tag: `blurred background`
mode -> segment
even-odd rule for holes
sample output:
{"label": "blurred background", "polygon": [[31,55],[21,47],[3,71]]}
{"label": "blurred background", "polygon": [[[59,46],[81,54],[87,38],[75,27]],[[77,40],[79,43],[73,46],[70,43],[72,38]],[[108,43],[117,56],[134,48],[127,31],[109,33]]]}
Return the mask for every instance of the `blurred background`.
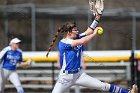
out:
{"label": "blurred background", "polygon": [[[75,21],[77,24],[81,32],[85,31],[90,24],[92,20],[93,16],[92,15],[89,11],[88,1],[86,0],[81,0],[80,2],[75,0],[69,1],[71,0],[1,0],[0,3],[1,4],[0,9],[0,36],[2,40],[0,42],[0,49],[1,49],[6,45],[7,45],[10,39],[16,36],[20,38],[23,42],[22,49],[26,51],[34,50],[39,51],[43,51],[47,49],[49,45],[49,44],[58,28],[60,26],[65,22],[70,21]],[[106,1],[105,2],[105,10],[102,18],[99,25],[103,27],[104,29],[104,33],[101,37],[94,39],[90,42],[88,44],[86,47],[87,50],[128,50],[132,48],[132,30],[137,30],[136,35],[136,48],[139,49],[140,47],[139,37],[140,33],[139,28],[140,30],[139,13],[139,0],[134,0],[136,1],[130,0],[124,1],[120,0],[114,1],[116,0],[108,0]],[[53,50],[57,50],[55,46]],[[133,24],[133,21],[137,21],[135,22]]]}
{"label": "blurred background", "polygon": [[[80,32],[84,32],[91,23],[94,18],[92,14],[89,10],[88,0],[31,0],[0,0],[0,50],[7,46],[12,38],[17,37],[22,40],[22,45],[21,47],[23,51],[28,51],[28,53],[34,52],[47,51],[48,47],[54,36],[58,28],[67,22],[76,22]],[[96,66],[93,68],[102,69],[106,67],[110,64],[112,68],[118,65],[117,71],[112,75],[116,75],[118,71],[119,72],[118,67],[119,69],[123,68],[123,71],[127,72],[126,75],[129,80],[122,79],[122,86],[126,88],[130,88],[130,81],[133,80],[130,74],[131,71],[133,77],[133,71],[137,71],[136,66],[130,62],[137,62],[138,67],[138,62],[140,58],[135,58],[135,51],[140,51],[140,38],[139,40],[140,34],[140,10],[139,8],[140,4],[140,0],[104,0],[105,8],[103,15],[100,21],[99,26],[103,27],[104,31],[103,35],[93,39],[85,45],[85,51],[101,51],[105,54],[107,53],[102,51],[123,51],[128,56],[132,58],[126,62],[122,63],[122,61],[126,61],[126,60],[121,59],[114,65],[108,62],[107,64],[103,62],[101,63],[103,64],[101,68],[96,65],[91,62],[87,62],[87,71],[90,70],[91,66]],[[46,85],[52,84],[55,72],[53,71],[58,68],[56,68],[54,62],[41,62],[37,63],[41,66],[34,65],[31,69],[36,69],[40,71],[35,73],[41,73],[42,65],[43,67],[45,63],[48,68],[41,74],[50,72],[49,73],[52,80],[51,83],[47,83]],[[41,86],[39,90],[38,86],[33,89],[24,85],[27,87],[27,91],[35,93],[34,91],[42,91],[38,93],[49,93],[52,87],[48,88]],[[6,90],[6,93],[13,93],[14,89],[9,86]],[[58,41],[57,41],[52,50],[57,52],[57,45]],[[25,72],[21,73],[24,77],[24,74],[33,74],[30,72],[28,72],[28,68]],[[84,93],[86,89],[82,88],[80,91]],[[30,83],[25,81],[27,79],[23,79],[23,83]],[[74,93],[74,88],[72,88],[71,93]],[[94,90],[90,90],[88,91],[93,93]],[[19,72],[23,72],[22,71],[19,67]],[[59,37],[58,39],[59,40],[63,37]],[[42,84],[43,81],[38,81]],[[129,50],[129,56],[127,54]],[[103,72],[98,74],[104,74]],[[31,83],[37,83],[35,81]],[[37,55],[39,54],[33,53]],[[117,52],[110,52],[115,53]],[[109,79],[105,80],[108,81]],[[50,90],[47,92],[45,91]],[[107,72],[110,73],[112,72]],[[113,82],[115,81],[110,81]]]}

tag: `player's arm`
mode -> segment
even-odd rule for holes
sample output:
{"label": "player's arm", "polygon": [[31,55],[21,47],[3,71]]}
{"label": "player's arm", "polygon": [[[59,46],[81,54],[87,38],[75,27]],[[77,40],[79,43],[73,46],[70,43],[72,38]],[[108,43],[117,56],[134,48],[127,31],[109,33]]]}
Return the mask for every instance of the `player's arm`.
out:
{"label": "player's arm", "polygon": [[0,52],[0,61],[1,63],[4,56],[8,50],[7,46],[6,48],[5,48],[1,51]]}
{"label": "player's arm", "polygon": [[26,60],[28,61],[24,61],[17,64],[18,67],[27,68],[31,67],[33,61],[30,59]]}
{"label": "player's arm", "polygon": [[[91,13],[92,12],[95,17],[93,21],[87,30],[84,32],[87,36],[88,35],[92,33],[94,32],[91,30],[92,29],[95,29],[96,28],[103,13],[104,9],[104,0],[95,0],[97,1],[93,0],[95,1],[89,0],[89,5]],[[91,28],[90,30],[89,28],[90,28]]]}
{"label": "player's arm", "polygon": [[72,47],[85,44],[86,43],[90,40],[97,34],[98,28],[97,26],[96,29],[94,29],[92,34],[86,36],[80,39],[76,39],[72,41],[71,46]]}
{"label": "player's arm", "polygon": [[89,35],[93,33],[93,31],[97,26],[101,17],[100,13],[99,15],[96,15],[95,18],[91,24],[88,28],[84,33],[85,35]]}

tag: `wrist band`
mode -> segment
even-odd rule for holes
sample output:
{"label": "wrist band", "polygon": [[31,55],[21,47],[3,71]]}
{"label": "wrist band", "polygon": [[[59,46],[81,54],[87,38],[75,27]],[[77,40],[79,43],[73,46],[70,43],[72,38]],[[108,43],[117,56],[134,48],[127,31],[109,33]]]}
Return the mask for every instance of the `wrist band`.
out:
{"label": "wrist band", "polygon": [[96,20],[94,20],[90,26],[91,29],[95,29],[98,24],[98,21]]}

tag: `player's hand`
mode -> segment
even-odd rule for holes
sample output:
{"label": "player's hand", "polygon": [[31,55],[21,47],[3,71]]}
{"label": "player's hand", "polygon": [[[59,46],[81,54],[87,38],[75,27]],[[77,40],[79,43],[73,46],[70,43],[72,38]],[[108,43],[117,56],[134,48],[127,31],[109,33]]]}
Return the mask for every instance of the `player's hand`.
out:
{"label": "player's hand", "polygon": [[27,67],[31,67],[33,65],[33,61],[30,59],[29,59],[26,61]]}
{"label": "player's hand", "polygon": [[98,30],[98,27],[96,27],[93,32],[93,34],[97,34]]}
{"label": "player's hand", "polygon": [[33,63],[34,63],[33,60],[29,59],[24,63],[23,62],[23,66],[21,67],[25,68],[29,68],[32,67]]}
{"label": "player's hand", "polygon": [[33,60],[29,59],[26,61],[29,66],[32,62],[32,61]]}

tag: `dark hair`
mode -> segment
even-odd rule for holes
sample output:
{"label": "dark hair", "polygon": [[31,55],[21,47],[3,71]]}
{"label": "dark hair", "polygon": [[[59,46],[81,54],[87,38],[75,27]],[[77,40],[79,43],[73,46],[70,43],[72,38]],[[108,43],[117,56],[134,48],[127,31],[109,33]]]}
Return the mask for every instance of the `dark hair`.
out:
{"label": "dark hair", "polygon": [[76,23],[74,21],[73,23],[69,22],[67,23],[58,29],[60,33],[61,32],[62,33],[67,32],[71,32],[74,27],[76,27]]}
{"label": "dark hair", "polygon": [[52,47],[54,44],[60,32],[61,33],[63,34],[67,32],[72,32],[72,30],[75,26],[76,28],[76,23],[74,22],[69,22],[67,23],[61,27],[59,27],[50,45],[48,51],[46,55],[48,57],[50,50],[51,52]]}

